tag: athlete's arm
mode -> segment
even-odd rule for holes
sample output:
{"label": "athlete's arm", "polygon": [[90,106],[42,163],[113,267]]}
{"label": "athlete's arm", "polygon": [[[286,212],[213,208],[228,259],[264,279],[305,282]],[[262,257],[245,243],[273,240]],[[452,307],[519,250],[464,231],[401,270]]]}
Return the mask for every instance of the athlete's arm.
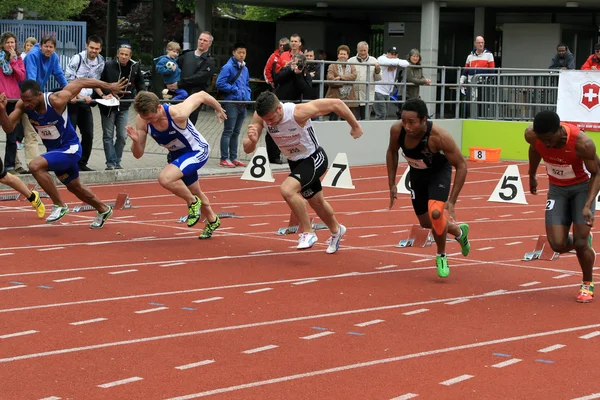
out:
{"label": "athlete's arm", "polygon": [[251,123],[248,127],[247,137],[243,139],[243,144],[244,152],[247,154],[253,153],[255,151],[256,145],[261,135],[263,128],[263,121],[261,117],[255,112]]}
{"label": "athlete's arm", "polygon": [[309,119],[329,114],[333,112],[345,120],[351,127],[351,135],[356,139],[362,136],[363,132],[361,127],[352,112],[346,104],[339,99],[320,99],[297,105],[294,110],[294,118],[299,125],[303,126]]}
{"label": "athlete's arm", "polygon": [[96,89],[94,88],[105,89],[116,95],[125,93],[125,89],[127,85],[127,78],[122,78],[117,82],[108,83],[100,80],[88,78],[78,78],[69,83],[61,90],[51,95],[50,100],[52,107],[60,114],[63,112],[66,106],[72,99],[78,95],[81,89],[87,88]]}
{"label": "athlete's arm", "polygon": [[207,104],[215,110],[216,116],[220,123],[227,118],[225,112],[218,101],[211,95],[204,91],[200,91],[191,95],[181,103],[172,106],[168,109],[174,121],[180,126],[186,126],[188,117],[202,104]]}
{"label": "athlete's arm", "polygon": [[583,159],[587,170],[590,174],[590,180],[588,186],[588,196],[583,211],[583,215],[588,225],[592,226],[594,218],[590,210],[597,197],[600,190],[600,166],[599,168],[600,160],[596,153],[596,147],[593,141],[585,133],[580,132],[577,138],[576,147],[576,152],[577,156]]}
{"label": "athlete's arm", "polygon": [[398,164],[399,140],[400,134],[402,127],[402,122],[400,121],[394,123],[390,129],[390,138],[386,156],[386,161],[388,176],[388,181],[390,193],[390,201],[389,208],[392,208],[397,197],[396,175]]}
{"label": "athlete's arm", "polygon": [[537,177],[536,179],[537,170],[542,158],[538,151],[537,151],[535,147],[537,139],[534,131],[533,130],[533,126],[529,126],[525,131],[525,140],[530,144],[528,153],[529,161],[529,171],[530,193],[533,194],[537,194]]}
{"label": "athlete's arm", "polygon": [[434,146],[430,146],[432,150],[443,151],[450,164],[454,167],[456,171],[450,195],[448,200],[450,212],[450,206],[453,207],[457,200],[460,192],[466,180],[467,170],[467,165],[461,152],[450,133],[434,124],[432,128],[432,135],[430,139],[434,139],[433,142]]}
{"label": "athlete's arm", "polygon": [[138,115],[136,118],[136,127],[134,128],[130,126],[126,126],[128,136],[130,137],[132,141],[131,150],[135,158],[138,159],[142,157],[144,153],[146,145],[147,133],[147,125],[145,121]]}
{"label": "athlete's arm", "polygon": [[15,107],[13,111],[9,116],[6,111],[6,106],[8,102],[7,97],[5,93],[0,93],[0,124],[5,132],[13,132],[20,121],[22,116],[24,112],[24,106],[22,101],[18,100]]}

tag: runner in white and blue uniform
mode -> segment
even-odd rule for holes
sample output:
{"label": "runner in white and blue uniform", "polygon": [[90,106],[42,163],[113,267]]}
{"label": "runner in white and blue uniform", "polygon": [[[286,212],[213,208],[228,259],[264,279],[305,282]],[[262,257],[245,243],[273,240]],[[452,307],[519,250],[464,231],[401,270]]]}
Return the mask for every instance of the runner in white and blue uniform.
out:
{"label": "runner in white and blue uniform", "polygon": [[121,93],[126,84],[126,79],[113,83],[108,83],[93,79],[80,78],[73,81],[56,93],[42,93],[39,83],[33,80],[26,80],[21,85],[21,98],[17,103],[13,112],[8,116],[4,107],[0,108],[0,122],[4,130],[10,132],[25,113],[41,138],[48,151],[30,162],[29,169],[39,184],[53,201],[54,206],[50,216],[45,220],[49,223],[56,222],[62,218],[69,212],[69,208],[63,201],[48,171],[53,171],[62,183],[81,200],[95,208],[99,213],[90,227],[95,228],[101,228],[112,213],[112,208],[99,200],[88,187],[82,184],[79,179],[79,171],[77,163],[81,157],[81,145],[74,129],[68,118],[67,105],[83,88],[102,88],[112,91],[116,94]]}
{"label": "runner in white and blue uniform", "polygon": [[225,112],[217,101],[207,93],[202,91],[189,96],[185,101],[176,105],[161,105],[159,98],[153,93],[144,91],[137,94],[134,101],[134,107],[138,115],[136,119],[136,128],[127,125],[128,136],[133,140],[131,149],[135,158],[142,158],[148,134],[161,146],[169,150],[171,162],[162,170],[158,178],[160,184],[166,189],[186,201],[188,208],[187,226],[192,228],[204,215],[208,221],[199,239],[211,238],[212,234],[220,225],[220,221],[217,215],[213,212],[208,199],[201,190],[198,181],[198,170],[205,164],[208,159],[210,148],[208,143],[189,120],[189,115],[204,102],[216,110],[217,117],[220,122],[226,118]]}

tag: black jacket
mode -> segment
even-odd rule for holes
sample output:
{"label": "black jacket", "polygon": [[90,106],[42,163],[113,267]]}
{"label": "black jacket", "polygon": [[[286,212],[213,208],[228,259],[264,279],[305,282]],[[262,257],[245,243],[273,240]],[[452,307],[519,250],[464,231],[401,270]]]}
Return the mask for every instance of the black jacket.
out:
{"label": "black jacket", "polygon": [[[128,76],[122,76],[122,68],[117,59],[107,61],[101,76],[101,80],[109,83],[118,82],[120,78],[124,77],[128,79],[129,83],[126,89],[129,93],[121,96],[121,100],[133,99],[137,93],[146,89],[144,80],[140,68],[140,64],[132,60],[127,63],[131,68]],[[128,101],[129,102],[122,102],[118,107],[110,107],[99,105],[100,110],[104,115],[108,115],[112,109],[127,110],[131,106],[132,102]],[[103,93],[107,94],[111,93],[107,90],[103,90]]]}
{"label": "black jacket", "polygon": [[[195,50],[189,50],[182,53],[176,61],[181,69],[181,79],[177,86],[187,91],[189,95],[202,91],[207,91],[213,76],[216,72],[216,65],[215,61],[208,51],[204,53],[198,58],[195,57]],[[194,68],[189,67],[193,64]]]}
{"label": "black jacket", "polygon": [[306,69],[301,73],[295,73],[289,65],[281,69],[278,73],[273,75],[276,87],[274,91],[275,95],[282,101],[296,101],[313,99],[312,78]]}

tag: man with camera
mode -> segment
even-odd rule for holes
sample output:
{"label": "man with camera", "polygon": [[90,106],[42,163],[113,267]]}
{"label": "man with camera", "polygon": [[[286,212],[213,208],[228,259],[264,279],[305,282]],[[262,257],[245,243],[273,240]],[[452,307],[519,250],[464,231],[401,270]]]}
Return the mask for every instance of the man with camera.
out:
{"label": "man with camera", "polygon": [[290,63],[281,69],[278,73],[274,75],[275,88],[274,92],[278,98],[283,101],[296,102],[311,98],[312,82],[311,76],[307,68],[306,58],[303,54],[299,53],[294,55]]}

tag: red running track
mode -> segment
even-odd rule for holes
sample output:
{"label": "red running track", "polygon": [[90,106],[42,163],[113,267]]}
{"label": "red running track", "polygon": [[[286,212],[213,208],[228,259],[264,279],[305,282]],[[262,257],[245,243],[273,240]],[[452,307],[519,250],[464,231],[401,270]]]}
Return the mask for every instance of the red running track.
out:
{"label": "red running track", "polygon": [[[0,305],[0,399],[188,399],[206,397],[229,399],[465,399],[587,399],[600,398],[600,384],[592,361],[600,339],[600,320],[595,305],[574,302],[581,276],[574,253],[563,255],[556,261],[520,261],[544,231],[545,179],[540,178],[541,195],[527,195],[528,205],[486,202],[508,164],[470,163],[468,179],[456,208],[457,218],[471,224],[471,256],[462,258],[458,244],[449,241],[451,276],[445,280],[436,277],[433,248],[396,248],[416,220],[408,196],[402,194],[393,210],[388,210],[386,166],[352,167],[354,190],[325,188],[326,194],[348,232],[337,255],[325,254],[327,231],[318,231],[319,241],[310,251],[296,251],[297,235],[278,236],[273,233],[286,224],[290,214],[277,189],[285,174],[276,174],[275,184],[241,181],[239,175],[202,178],[202,184],[217,211],[232,211],[243,218],[225,219],[210,241],[197,240],[201,225],[190,229],[177,221],[187,211],[184,205],[154,182],[92,186],[99,197],[109,202],[120,192],[127,192],[135,208],[116,212],[101,231],[88,229],[94,213],[69,213],[63,223],[51,226],[38,219],[25,202],[0,202]],[[524,186],[528,187],[525,164],[519,164]],[[79,204],[65,191],[71,205]]]}

